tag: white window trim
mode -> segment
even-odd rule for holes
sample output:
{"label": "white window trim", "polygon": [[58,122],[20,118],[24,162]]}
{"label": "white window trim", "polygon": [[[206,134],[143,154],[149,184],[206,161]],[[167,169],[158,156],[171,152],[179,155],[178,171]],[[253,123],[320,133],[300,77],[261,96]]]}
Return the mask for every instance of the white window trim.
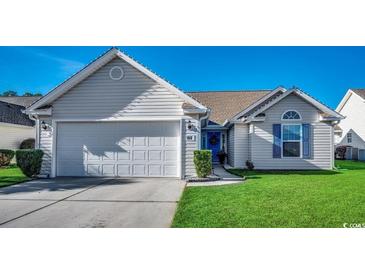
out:
{"label": "white window trim", "polygon": [[[302,124],[292,123],[284,123],[286,124],[281,124],[281,156],[282,158],[286,158],[290,159],[295,158],[297,159],[302,158],[303,155],[302,154],[303,151],[302,146],[303,146],[302,142],[302,132],[303,134]],[[300,126],[300,139],[298,140],[288,140],[284,141],[283,138],[283,127],[288,125],[299,126]],[[284,156],[283,149],[284,151],[283,143],[286,142],[299,142],[300,144],[300,155],[298,156]]]}
{"label": "white window trim", "polygon": [[[300,113],[301,112],[297,112],[299,111],[293,109],[289,109],[289,110],[284,111],[282,115],[281,116],[281,120],[284,121],[301,121],[302,119],[302,117]],[[283,118],[286,113],[288,112],[291,111],[296,112],[299,116],[301,118],[297,119],[285,119]]]}

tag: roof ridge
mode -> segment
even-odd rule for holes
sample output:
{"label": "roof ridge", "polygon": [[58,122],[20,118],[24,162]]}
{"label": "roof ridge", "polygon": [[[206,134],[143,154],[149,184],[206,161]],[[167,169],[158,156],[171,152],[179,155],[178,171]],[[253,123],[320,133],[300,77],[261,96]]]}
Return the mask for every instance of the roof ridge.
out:
{"label": "roof ridge", "polygon": [[185,93],[214,93],[223,92],[221,93],[228,92],[233,92],[237,93],[242,92],[240,93],[257,92],[270,92],[273,90],[271,89],[258,89],[256,90],[217,90],[201,91],[185,91]]}

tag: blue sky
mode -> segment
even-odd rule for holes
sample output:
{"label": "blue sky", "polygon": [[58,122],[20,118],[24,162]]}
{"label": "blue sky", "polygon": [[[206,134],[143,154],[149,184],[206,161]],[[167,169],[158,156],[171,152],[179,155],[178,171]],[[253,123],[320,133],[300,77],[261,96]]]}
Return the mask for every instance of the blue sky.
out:
{"label": "blue sky", "polygon": [[[237,90],[272,89],[280,85],[287,87],[297,86],[331,107],[335,108],[348,88],[365,87],[365,47],[126,47],[120,46],[119,48],[184,91],[205,90]],[[90,62],[111,47],[0,47],[0,92],[8,90],[14,90],[21,94],[27,91],[45,93]]]}

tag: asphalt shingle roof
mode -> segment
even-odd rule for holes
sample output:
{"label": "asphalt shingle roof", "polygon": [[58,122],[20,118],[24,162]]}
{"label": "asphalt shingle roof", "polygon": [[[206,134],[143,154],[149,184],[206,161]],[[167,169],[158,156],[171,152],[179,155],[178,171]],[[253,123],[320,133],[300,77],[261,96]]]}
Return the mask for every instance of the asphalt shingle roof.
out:
{"label": "asphalt shingle roof", "polygon": [[27,126],[34,126],[34,121],[30,120],[28,116],[21,111],[25,109],[25,108],[26,107],[14,104],[13,104],[6,102],[0,101],[0,122]]}
{"label": "asphalt shingle roof", "polygon": [[41,96],[0,96],[0,101],[1,101],[9,103],[26,107],[30,106],[31,104],[41,98]]}
{"label": "asphalt shingle roof", "polygon": [[216,123],[223,124],[226,120],[231,118],[251,105],[266,95],[271,91],[268,90],[257,90],[253,91],[218,91],[204,92],[187,92],[187,94],[205,106],[211,109],[210,120]]}

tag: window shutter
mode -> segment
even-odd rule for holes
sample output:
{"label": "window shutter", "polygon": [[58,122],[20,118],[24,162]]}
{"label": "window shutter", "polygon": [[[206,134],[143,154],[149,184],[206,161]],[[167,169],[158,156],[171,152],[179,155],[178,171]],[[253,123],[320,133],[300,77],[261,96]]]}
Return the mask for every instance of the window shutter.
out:
{"label": "window shutter", "polygon": [[281,158],[281,124],[273,124],[273,158]]}
{"label": "window shutter", "polygon": [[303,152],[302,154],[304,159],[310,159],[311,157],[311,125],[309,124],[303,124],[302,127],[302,136]]}

